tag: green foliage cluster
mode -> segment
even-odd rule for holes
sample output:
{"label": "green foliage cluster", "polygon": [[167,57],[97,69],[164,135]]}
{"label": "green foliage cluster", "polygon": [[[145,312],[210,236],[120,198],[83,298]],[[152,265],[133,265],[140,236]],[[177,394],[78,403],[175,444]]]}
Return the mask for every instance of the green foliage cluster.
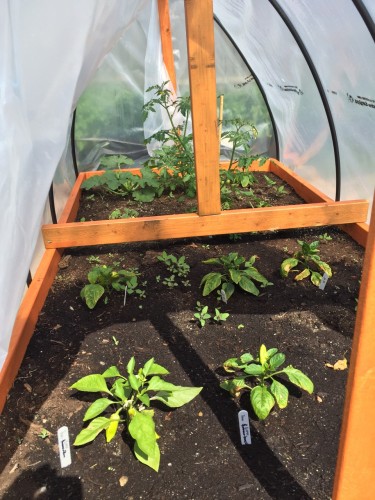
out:
{"label": "green foliage cluster", "polygon": [[[282,262],[280,270],[282,277],[287,277],[290,271],[293,270],[298,272],[294,279],[300,281],[310,276],[311,281],[315,286],[319,287],[323,276],[320,272],[314,270],[312,266],[316,267],[330,278],[332,277],[332,271],[330,266],[326,262],[322,261],[319,255],[319,241],[313,241],[311,244],[297,239],[300,249],[296,252],[295,252],[292,258],[287,258]],[[301,269],[294,269],[298,267]]]}
{"label": "green foliage cluster", "polygon": [[[144,291],[139,287],[138,280],[139,273],[135,270],[118,269],[118,266],[112,266],[100,265],[94,267],[88,274],[88,278],[89,284],[86,284],[80,292],[81,298],[85,300],[87,306],[92,309],[96,306],[99,300],[105,293],[109,294],[113,290],[117,292],[126,292],[128,294],[136,293],[140,297],[144,297]],[[106,301],[109,299],[106,295]]]}
{"label": "green foliage cluster", "polygon": [[233,377],[221,383],[220,386],[225,390],[230,392],[234,397],[238,398],[243,390],[250,390],[250,401],[255,413],[260,420],[265,419],[269,414],[276,403],[281,410],[288,405],[289,392],[279,375],[286,375],[290,382],[311,394],[314,390],[314,386],[311,380],[301,371],[290,365],[282,369],[279,368],[285,363],[285,355],[276,348],[266,349],[265,345],[261,345],[258,357],[254,358],[252,354],[246,352],[237,358],[231,358],[225,361],[223,365],[224,370],[229,373],[234,373]]}
{"label": "green foliage cluster", "polygon": [[214,314],[209,313],[208,306],[204,305],[197,301],[196,306],[196,313],[194,313],[194,317],[199,323],[200,327],[204,327],[208,320],[212,320],[217,323],[221,323],[226,321],[230,315],[229,313],[221,312],[219,308],[215,308]]}
{"label": "green foliage cluster", "polygon": [[177,287],[180,283],[184,286],[190,286],[190,281],[188,280],[188,276],[190,272],[190,265],[186,261],[185,256],[177,257],[172,254],[168,254],[165,250],[159,256],[158,254],[157,259],[164,264],[168,272],[171,273],[169,276],[164,278],[163,283],[170,288]]}
{"label": "green foliage cluster", "polygon": [[[116,434],[119,424],[124,424],[129,434],[134,440],[134,454],[139,461],[158,472],[160,461],[160,450],[157,442],[158,436],[155,429],[154,411],[150,408],[152,401],[159,401],[171,408],[178,408],[188,403],[198,395],[202,389],[201,387],[189,387],[179,386],[163,380],[163,376],[168,375],[168,370],[155,362],[153,358],[149,359],[137,372],[135,358],[131,357],[126,367],[127,375],[122,375],[116,366],[112,366],[100,374],[93,374],[85,376],[73,384],[70,389],[92,393],[102,393],[106,396],[95,400],[87,410],[83,418],[84,422],[90,421],[87,427],[78,434],[74,442],[74,446],[81,446],[93,441],[101,432],[105,430],[106,441],[110,442]],[[108,416],[101,416],[104,412]],[[108,415],[109,410],[113,411]],[[109,385],[109,380],[113,381]]]}
{"label": "green foliage cluster", "polygon": [[118,219],[135,218],[139,216],[139,212],[133,209],[127,208],[123,209],[125,210],[116,209],[114,210],[110,213],[108,218],[112,220]]}
{"label": "green foliage cluster", "polygon": [[260,292],[254,282],[260,283],[261,288],[272,285],[254,266],[257,256],[254,255],[247,260],[234,251],[225,256],[207,259],[202,263],[215,265],[221,267],[221,272],[210,272],[203,277],[201,283],[203,287],[203,296],[207,296],[214,290],[221,287],[220,292],[225,297],[225,301],[230,299],[238,285],[242,290],[258,297]]}

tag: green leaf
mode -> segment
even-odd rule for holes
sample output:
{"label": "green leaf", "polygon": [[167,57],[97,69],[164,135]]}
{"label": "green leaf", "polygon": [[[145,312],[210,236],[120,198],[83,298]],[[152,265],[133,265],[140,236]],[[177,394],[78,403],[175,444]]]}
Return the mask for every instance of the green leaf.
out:
{"label": "green leaf", "polygon": [[268,349],[266,354],[267,356],[267,360],[268,360],[278,352],[278,349],[276,348],[270,348],[272,349]]}
{"label": "green leaf", "polygon": [[148,381],[147,391],[170,391],[174,390],[177,386],[169,382],[167,382],[162,379],[158,376],[154,376]]}
{"label": "green leaf", "polygon": [[229,282],[225,282],[222,286],[222,290],[226,293],[225,294],[228,301],[233,294],[235,290],[235,287],[233,283]]}
{"label": "green leaf", "polygon": [[283,371],[288,377],[291,382],[296,385],[302,389],[307,391],[310,394],[312,394],[314,390],[314,385],[310,378],[308,377],[299,370],[290,365],[290,366],[286,367]]}
{"label": "green leaf", "polygon": [[220,286],[222,279],[222,277],[220,273],[216,273],[212,272],[214,273],[209,273],[203,277],[203,278],[200,285],[204,284],[203,293],[202,291],[203,296],[207,296],[208,295],[214,290]]}
{"label": "green leaf", "polygon": [[188,387],[177,386],[171,391],[161,391],[151,398],[153,400],[157,400],[161,401],[169,407],[174,408],[180,407],[188,403],[198,395],[201,391],[203,387]]}
{"label": "green leaf", "polygon": [[80,293],[81,297],[85,300],[86,304],[89,308],[89,309],[93,309],[96,305],[99,300],[102,296],[104,294],[105,290],[103,286],[98,284],[89,284],[84,286]]}
{"label": "green leaf", "polygon": [[138,390],[141,385],[141,381],[132,373],[130,373],[128,379],[129,382],[132,389],[136,391],[138,391]]}
{"label": "green leaf", "polygon": [[155,450],[156,440],[155,425],[153,419],[150,415],[137,411],[131,420],[128,427],[129,432],[132,438],[136,441],[138,446],[140,450],[148,456],[154,456]]}
{"label": "green leaf", "polygon": [[105,417],[98,417],[90,422],[87,428],[83,429],[77,436],[73,444],[76,446],[81,446],[90,442],[94,440],[101,431],[107,428],[111,424],[111,420]]}
{"label": "green leaf", "polygon": [[142,463],[148,466],[157,472],[158,472],[160,461],[160,450],[157,442],[155,442],[155,446],[153,455],[148,455],[143,452],[139,447],[137,443],[138,442],[135,442],[134,447],[134,453],[137,459]]}
{"label": "green leaf", "polygon": [[72,385],[71,384],[70,389],[75,389],[80,391],[89,392],[105,392],[111,394],[108,388],[104,377],[100,374],[91,374],[80,379]]}
{"label": "green leaf", "polygon": [[106,408],[112,404],[113,404],[113,401],[108,399],[109,398],[100,398],[93,402],[87,410],[84,416],[83,421],[91,420],[92,419],[101,414]]}
{"label": "green leaf", "polygon": [[258,376],[263,374],[264,370],[262,366],[257,364],[252,363],[252,364],[246,366],[243,370],[246,374],[253,376]]}
{"label": "green leaf", "polygon": [[146,406],[149,407],[150,405],[150,397],[146,394],[142,394],[144,395],[138,395],[138,399]]}
{"label": "green leaf", "polygon": [[133,390],[129,387],[127,382],[122,379],[117,379],[114,383],[111,389],[111,393],[123,402],[125,402],[130,396]]}
{"label": "green leaf", "polygon": [[274,397],[279,407],[282,409],[286,407],[288,403],[288,399],[289,393],[287,388],[281,383],[275,380],[274,379],[270,387],[270,390]]}
{"label": "green leaf", "polygon": [[121,376],[121,375],[117,367],[116,366],[112,366],[103,372],[102,376],[105,378],[109,378],[114,377]]}
{"label": "green leaf", "polygon": [[247,292],[257,296],[259,295],[259,291],[255,285],[251,280],[251,279],[246,276],[247,275],[242,275],[239,284],[240,287]]}
{"label": "green leaf", "polygon": [[320,273],[313,271],[312,270],[311,277],[311,281],[315,286],[319,287],[322,279],[322,275]]}
{"label": "green leaf", "polygon": [[241,278],[242,271],[234,269],[229,269],[229,271],[230,277],[235,284],[238,284]]}
{"label": "green leaf", "polygon": [[245,387],[246,387],[246,382],[245,377],[238,377],[233,379],[224,381],[220,383],[220,387],[225,390],[232,393],[234,395],[236,395],[239,391]]}
{"label": "green leaf", "polygon": [[297,275],[296,275],[294,279],[297,281],[301,281],[302,280],[310,275],[310,270],[307,268],[304,269],[304,270]]}
{"label": "green leaf", "polygon": [[[225,371],[231,373],[231,372],[235,372],[235,370],[241,368],[242,366],[242,359],[240,364],[238,358],[230,358],[223,363],[223,367]],[[244,364],[247,362],[243,362]]]}
{"label": "green leaf", "polygon": [[269,391],[267,387],[263,386],[257,386],[252,389],[250,395],[250,400],[255,413],[260,420],[264,420],[269,414],[275,403],[275,399]]}
{"label": "green leaf", "polygon": [[135,360],[134,356],[132,356],[127,365],[126,369],[128,373],[128,374],[132,374],[134,370],[135,366]]}
{"label": "green leaf", "polygon": [[291,269],[297,266],[299,262],[298,259],[294,258],[288,258],[284,260],[281,265],[280,272],[282,277],[287,277]]}
{"label": "green leaf", "polygon": [[320,269],[327,274],[330,279],[332,276],[332,271],[330,266],[326,263],[322,261],[318,262],[316,262]]}
{"label": "green leaf", "polygon": [[257,270],[253,267],[248,267],[245,271],[245,272],[248,277],[261,283],[264,285],[266,285],[270,284],[266,278]]}
{"label": "green leaf", "polygon": [[215,264],[220,265],[221,263],[221,259],[219,258],[212,258],[208,259],[202,262],[205,264]]}
{"label": "green leaf", "polygon": [[248,363],[254,360],[253,356],[249,353],[245,353],[241,355],[239,359],[240,359],[241,363]]}
{"label": "green leaf", "polygon": [[285,355],[282,353],[276,353],[269,361],[269,363],[270,369],[274,371],[282,365],[285,361]]}
{"label": "green leaf", "polygon": [[143,368],[142,371],[144,376],[147,377],[152,366],[154,362],[154,358],[151,358],[145,363]]}

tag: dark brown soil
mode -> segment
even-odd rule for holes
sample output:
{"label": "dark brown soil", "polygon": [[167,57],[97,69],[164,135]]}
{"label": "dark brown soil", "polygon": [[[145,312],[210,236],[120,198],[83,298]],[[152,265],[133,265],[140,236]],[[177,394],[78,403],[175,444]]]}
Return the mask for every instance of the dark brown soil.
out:
{"label": "dark brown soil", "polygon": [[[185,197],[180,193],[175,193],[173,197],[163,196],[150,203],[139,203],[128,197],[116,196],[107,192],[102,188],[95,188],[88,191],[83,190],[79,212],[77,216],[77,221],[83,220],[88,221],[109,219],[112,212],[117,208],[123,212],[126,208],[138,211],[139,217],[148,216],[197,212],[197,200]],[[230,209],[256,208],[263,201],[267,206],[290,205],[304,203],[302,199],[284,182],[272,173],[266,173],[267,177],[276,184],[269,186],[263,173],[253,172],[256,182],[247,188],[231,189],[232,192],[222,199],[222,209]],[[250,188],[255,197],[248,197],[240,192],[249,192]],[[228,197],[229,205],[224,202]],[[282,188],[281,192],[276,189]]]}
{"label": "dark brown soil", "polygon": [[[70,250],[68,259],[56,278],[0,421],[2,439],[0,497],[4,499],[146,499],[329,499],[331,495],[347,373],[330,369],[325,364],[349,357],[362,264],[363,250],[343,234],[331,228],[311,230],[242,235],[242,239],[235,241],[222,237]],[[168,379],[176,384],[203,386],[201,394],[191,403],[174,411],[157,407],[155,415],[161,453],[159,474],[136,461],[132,453],[131,442],[125,432],[106,445],[103,434],[88,446],[72,449],[72,465],[61,470],[56,440],[57,428],[68,425],[71,442],[81,429],[83,415],[93,397],[86,397],[68,389],[72,383],[86,374],[102,372],[111,365],[124,366],[133,354],[140,364],[153,357],[172,372]],[[245,352],[255,352],[262,343],[286,353],[288,363],[306,372],[315,383],[313,396],[292,388],[289,406],[283,410],[273,410],[267,421],[259,422],[251,411],[247,395],[237,402],[218,386],[223,377],[222,361]],[[258,298],[239,291],[221,309],[231,314],[224,324],[209,324],[201,329],[192,319],[197,299],[212,308],[218,305],[215,294],[203,299],[199,286],[202,276],[210,270],[202,261],[210,257],[236,251],[245,256],[258,255],[257,267],[274,285],[264,289]],[[88,310],[79,295],[91,265],[87,260],[92,254],[108,265],[118,260],[123,267],[139,267],[147,297],[142,301],[130,295],[124,308],[122,295],[111,294],[107,306],[101,301],[93,311]],[[296,239],[311,241],[326,232],[334,239],[320,246],[322,259],[332,264],[333,276],[323,292],[306,281],[298,283],[279,277],[280,262],[297,249]],[[163,264],[155,258],[164,249],[177,256],[184,255],[191,267],[189,287],[180,286],[170,290],[155,278],[166,274]],[[246,408],[251,416],[252,445],[241,446],[238,430],[237,411]],[[43,427],[52,434],[46,439],[37,436]],[[121,487],[120,478],[127,483]]]}

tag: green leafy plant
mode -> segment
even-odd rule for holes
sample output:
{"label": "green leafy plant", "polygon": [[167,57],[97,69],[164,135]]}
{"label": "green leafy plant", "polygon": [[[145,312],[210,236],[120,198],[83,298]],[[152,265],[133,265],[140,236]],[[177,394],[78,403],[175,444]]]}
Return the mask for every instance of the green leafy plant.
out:
{"label": "green leafy plant", "polygon": [[222,267],[222,272],[211,272],[205,275],[202,279],[200,286],[203,286],[203,296],[207,296],[214,290],[221,287],[220,293],[228,300],[233,294],[237,285],[243,290],[256,296],[260,293],[254,282],[260,283],[261,288],[272,285],[254,266],[257,256],[251,256],[248,260],[234,251],[226,256],[208,259],[202,262]]}
{"label": "green leafy plant", "polygon": [[[186,261],[185,256],[177,257],[172,254],[168,254],[165,250],[159,256],[158,254],[157,259],[164,264],[167,270],[171,275],[163,279],[162,283],[170,288],[176,287],[180,284],[186,287],[190,285],[190,281],[187,279],[190,272],[190,265]],[[180,278],[178,283],[177,278]]]}
{"label": "green leafy plant", "polygon": [[86,260],[91,264],[100,264],[101,262],[100,258],[101,257],[92,255],[88,257],[87,258]]}
{"label": "green leafy plant", "polygon": [[206,323],[210,318],[211,320],[211,315],[208,311],[208,306],[206,306],[197,301],[196,306],[196,313],[194,313],[194,318],[196,318],[198,322],[201,327],[204,327]]}
{"label": "green leafy plant", "polygon": [[219,323],[225,322],[228,318],[230,315],[229,313],[223,312],[220,311],[220,308],[215,308],[215,314],[212,319],[216,322]]}
{"label": "green leafy plant", "polygon": [[109,293],[113,290],[119,292],[125,292],[129,294],[135,293],[140,295],[142,291],[138,286],[138,279],[139,273],[135,270],[117,269],[114,267],[103,265],[94,267],[88,274],[88,278],[89,284],[84,286],[80,293],[81,298],[85,300],[86,304],[90,309],[94,308],[99,300],[105,293]]}
{"label": "green leafy plant", "polygon": [[112,220],[119,219],[131,218],[135,218],[139,216],[139,212],[133,209],[129,208],[125,208],[124,210],[116,209],[112,211],[108,218]]}
{"label": "green leafy plant", "polygon": [[290,382],[312,395],[314,388],[313,382],[301,371],[290,365],[282,369],[279,368],[285,363],[285,354],[279,352],[277,348],[266,349],[264,344],[260,347],[258,357],[254,358],[250,353],[245,353],[237,358],[230,358],[224,362],[223,367],[226,372],[235,374],[231,379],[223,381],[219,386],[223,389],[230,392],[234,397],[238,398],[243,390],[250,390],[250,401],[255,413],[260,420],[264,420],[269,414],[276,403],[280,409],[285,408],[288,404],[289,393],[288,389],[284,384],[281,375],[286,375]]}
{"label": "green leafy plant", "polygon": [[[325,273],[331,278],[332,276],[332,271],[330,266],[326,262],[322,261],[319,255],[319,241],[315,241],[309,243],[298,240],[297,241],[301,249],[294,253],[293,257],[284,260],[281,265],[280,271],[283,278],[287,277],[290,271],[293,270],[299,273],[293,278],[297,281],[300,281],[310,276],[311,281],[315,286],[319,287],[322,279],[322,274],[311,267],[314,266]],[[294,269],[298,267],[303,269]]]}
{"label": "green leafy plant", "polygon": [[106,155],[101,158],[100,162],[100,166],[101,168],[110,170],[115,169],[121,169],[125,167],[125,166],[129,166],[134,164],[134,161],[130,158],[125,155]]}
{"label": "green leafy plant", "polygon": [[49,437],[50,436],[50,432],[44,428],[42,428],[38,435],[38,437],[39,437],[44,440],[45,439]]}
{"label": "green leafy plant", "polygon": [[[236,166],[243,168],[248,167],[255,160],[259,161],[261,165],[266,161],[266,158],[255,155],[252,151],[252,145],[258,134],[256,127],[250,121],[237,118],[227,120],[223,120],[224,127],[228,127],[228,130],[224,131],[222,135],[222,139],[227,139],[232,145],[231,155],[228,169],[230,170]],[[237,159],[235,157],[237,153]]]}
{"label": "green leafy plant", "polygon": [[73,444],[78,447],[91,442],[103,431],[105,431],[106,441],[110,442],[116,434],[119,424],[124,424],[129,434],[134,440],[134,454],[139,461],[158,472],[160,460],[160,450],[157,442],[158,436],[155,429],[154,412],[150,407],[153,401],[159,401],[171,408],[176,408],[188,403],[198,395],[202,389],[201,387],[187,387],[175,385],[162,379],[162,377],[169,374],[168,370],[155,362],[153,358],[149,359],[136,373],[136,362],[133,356],[126,366],[127,375],[123,377],[116,366],[112,366],[100,374],[93,374],[85,376],[73,384],[70,388],[84,392],[105,394],[90,405],[83,418],[84,422],[90,421],[87,427],[78,434]]}
{"label": "green leafy plant", "polygon": [[325,243],[332,240],[332,238],[328,233],[324,233],[324,234],[318,236],[320,241],[323,243]]}

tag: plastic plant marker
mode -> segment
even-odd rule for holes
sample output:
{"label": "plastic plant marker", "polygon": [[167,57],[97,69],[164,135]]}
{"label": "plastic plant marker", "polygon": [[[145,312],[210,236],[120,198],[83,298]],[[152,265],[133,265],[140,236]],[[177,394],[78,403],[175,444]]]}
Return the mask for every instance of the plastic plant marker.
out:
{"label": "plastic plant marker", "polygon": [[328,273],[324,273],[320,283],[319,288],[320,290],[324,290],[329,278],[330,277],[326,274]]}
{"label": "plastic plant marker", "polygon": [[60,457],[61,468],[64,468],[72,464],[71,455],[69,437],[68,426],[64,426],[59,428],[57,432],[58,440],[59,453]]}
{"label": "plastic plant marker", "polygon": [[244,445],[250,445],[251,443],[251,437],[249,420],[248,413],[246,410],[240,410],[238,414],[239,426],[240,433],[241,439],[241,444]]}

